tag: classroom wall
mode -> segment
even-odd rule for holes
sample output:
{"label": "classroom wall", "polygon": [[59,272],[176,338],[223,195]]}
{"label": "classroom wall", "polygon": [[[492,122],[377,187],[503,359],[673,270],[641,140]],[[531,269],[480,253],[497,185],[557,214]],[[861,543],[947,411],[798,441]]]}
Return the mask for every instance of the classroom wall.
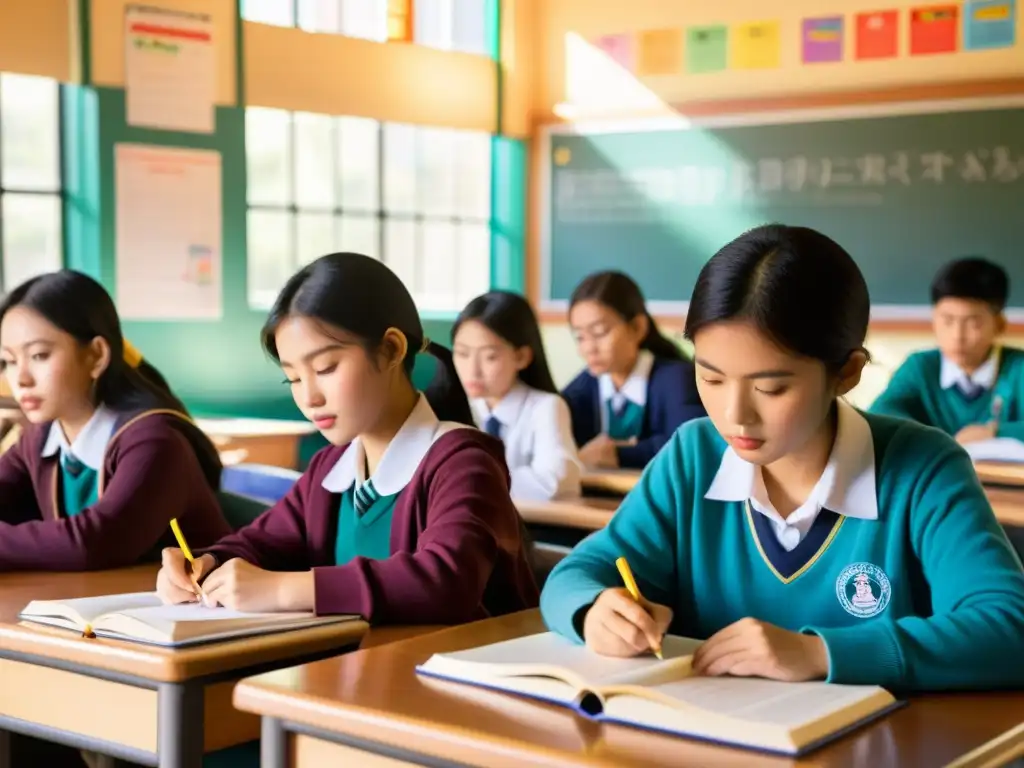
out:
{"label": "classroom wall", "polygon": [[[928,3],[865,0],[690,0],[548,0],[536,5],[534,19],[536,60],[531,118],[535,125],[569,120],[685,113],[687,108],[742,110],[753,100],[837,94],[854,102],[881,98],[895,88],[907,93],[926,88],[970,91],[972,83],[1024,78],[1024,18],[1018,11],[1016,48],[910,57],[905,8]],[[637,78],[614,63],[591,43],[600,36],[663,29],[682,29],[691,25],[729,23],[778,20],[781,38],[780,66],[775,69]],[[850,400],[865,406],[884,388],[892,371],[913,351],[933,345],[927,325],[873,328],[866,343],[874,359]],[[866,62],[853,60],[851,31],[852,13],[901,8],[900,55],[894,59]],[[801,65],[800,32],[803,17],[845,15],[844,62]],[[581,364],[564,317],[544,315],[543,332],[556,381],[564,385],[579,369]],[[533,295],[537,296],[539,248],[541,158],[534,141],[530,180],[530,234],[527,250],[528,281]],[[1024,333],[1008,338],[1008,342],[1024,344]],[[666,330],[679,337],[678,321]]]}

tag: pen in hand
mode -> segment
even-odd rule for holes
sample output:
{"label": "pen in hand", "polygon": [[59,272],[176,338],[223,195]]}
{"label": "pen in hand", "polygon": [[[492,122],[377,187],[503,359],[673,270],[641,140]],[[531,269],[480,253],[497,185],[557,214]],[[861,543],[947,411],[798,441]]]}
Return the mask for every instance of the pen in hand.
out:
{"label": "pen in hand", "polygon": [[[643,607],[645,601],[640,593],[628,563],[624,557],[619,557],[616,561],[616,565],[627,589],[635,602]],[[654,654],[659,660],[663,660],[663,655],[660,642],[656,644],[652,644],[652,650]]]}
{"label": "pen in hand", "polygon": [[204,605],[208,605],[208,600],[204,591],[200,585],[193,571],[194,558],[184,538],[177,520],[172,519],[170,524],[175,537],[185,558],[185,568],[192,584],[195,596]]}

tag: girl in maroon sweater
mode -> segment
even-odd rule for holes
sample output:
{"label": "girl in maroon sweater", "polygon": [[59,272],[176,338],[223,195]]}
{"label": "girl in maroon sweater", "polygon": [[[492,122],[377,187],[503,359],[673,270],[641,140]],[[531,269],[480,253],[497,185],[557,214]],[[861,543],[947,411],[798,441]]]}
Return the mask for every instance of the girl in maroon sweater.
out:
{"label": "girl in maroon sweater", "polygon": [[114,303],[100,284],[83,274],[67,270],[33,278],[12,291],[0,307],[0,363],[11,391],[29,423],[18,442],[0,458],[0,571],[25,570],[78,571],[126,566],[157,555],[173,539],[168,522],[177,516],[189,540],[209,544],[230,532],[215,496],[221,468],[215,447],[190,420],[182,403],[172,394],[162,376],[124,341]]}
{"label": "girl in maroon sweater", "polygon": [[[539,594],[527,561],[521,522],[509,495],[509,478],[500,441],[472,428],[471,414],[447,350],[426,341],[414,302],[397,276],[378,260],[352,253],[336,253],[318,259],[290,279],[274,305],[263,332],[264,348],[279,362],[297,405],[332,444],[314,457],[308,469],[286,497],[250,525],[216,544],[199,557],[193,567],[208,601],[244,611],[315,611],[320,614],[360,614],[372,623],[458,623],[534,607]],[[167,603],[196,600],[180,549],[167,549],[157,583],[158,592]],[[410,377],[417,351],[424,350],[436,358],[440,386],[425,396],[414,389]]]}

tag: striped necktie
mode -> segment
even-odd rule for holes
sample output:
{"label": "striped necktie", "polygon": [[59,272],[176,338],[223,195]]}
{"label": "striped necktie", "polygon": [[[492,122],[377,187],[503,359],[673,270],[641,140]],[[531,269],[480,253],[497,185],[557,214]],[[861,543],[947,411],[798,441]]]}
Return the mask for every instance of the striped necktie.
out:
{"label": "striped necktie", "polygon": [[368,479],[363,483],[354,491],[354,505],[357,515],[363,515],[375,502],[381,498],[379,493],[374,486],[372,480]]}
{"label": "striped necktie", "polygon": [[501,437],[501,422],[493,415],[487,418],[484,425],[484,430],[487,434],[500,439]]}

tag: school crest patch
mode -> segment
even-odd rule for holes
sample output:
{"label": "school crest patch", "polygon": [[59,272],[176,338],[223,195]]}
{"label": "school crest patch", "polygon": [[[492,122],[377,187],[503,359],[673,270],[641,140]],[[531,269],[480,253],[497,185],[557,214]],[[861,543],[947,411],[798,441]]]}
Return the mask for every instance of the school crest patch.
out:
{"label": "school crest patch", "polygon": [[836,595],[841,606],[850,614],[859,618],[870,618],[883,612],[891,600],[891,583],[882,569],[870,563],[860,562],[849,565],[841,571],[836,581]]}

